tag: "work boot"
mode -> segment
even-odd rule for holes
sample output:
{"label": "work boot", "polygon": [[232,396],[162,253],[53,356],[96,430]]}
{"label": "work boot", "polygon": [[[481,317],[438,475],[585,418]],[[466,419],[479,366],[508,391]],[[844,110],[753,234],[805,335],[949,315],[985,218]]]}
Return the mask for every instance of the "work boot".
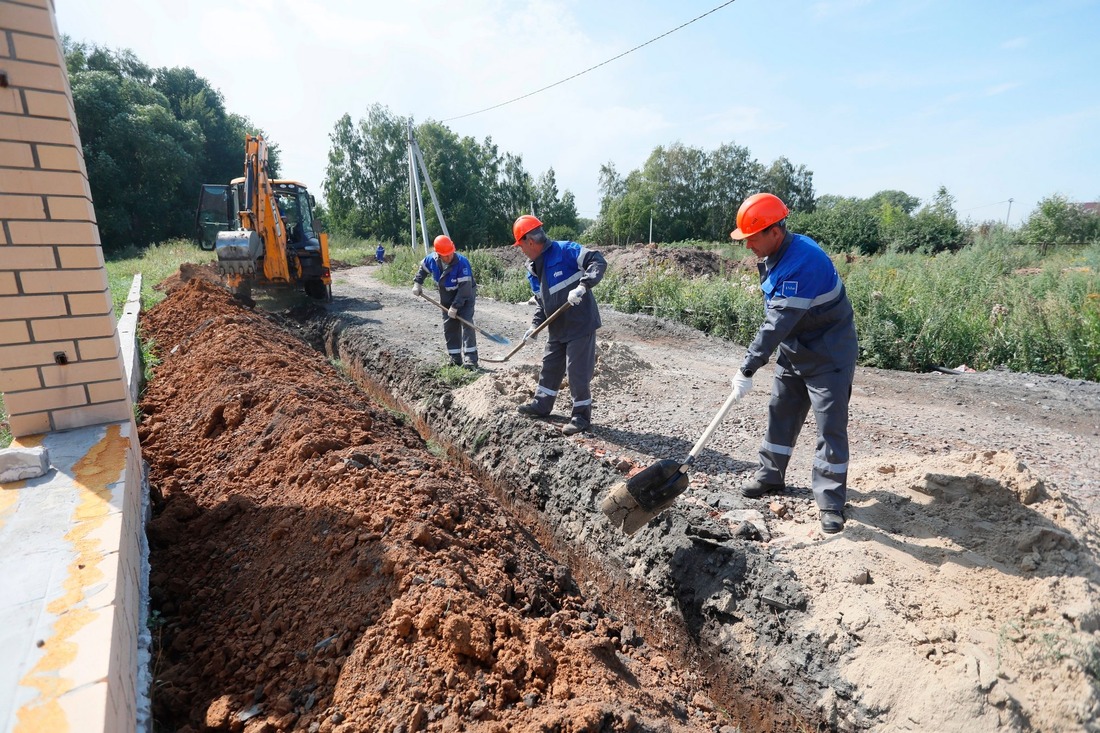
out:
{"label": "work boot", "polygon": [[569,436],[586,431],[591,427],[590,421],[580,416],[573,416],[569,423],[568,423],[562,427],[562,432],[565,436]]}
{"label": "work boot", "polygon": [[782,492],[785,487],[783,483],[771,483],[762,481],[757,478],[742,484],[741,491],[742,496],[748,498],[756,498],[769,493],[775,493]]}
{"label": "work boot", "polygon": [[828,510],[822,510],[820,520],[823,533],[834,534],[843,530],[845,525],[845,520],[843,512]]}
{"label": "work boot", "polygon": [[517,410],[519,414],[530,417],[544,417],[549,414],[549,411],[543,411],[538,401],[533,399],[532,401],[518,406]]}

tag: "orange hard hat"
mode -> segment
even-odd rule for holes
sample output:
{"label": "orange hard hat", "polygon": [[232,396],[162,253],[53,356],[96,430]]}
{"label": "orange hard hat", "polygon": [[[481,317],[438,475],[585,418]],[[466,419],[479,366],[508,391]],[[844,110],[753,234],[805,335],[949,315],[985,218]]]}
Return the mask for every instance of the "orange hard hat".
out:
{"label": "orange hard hat", "polygon": [[784,219],[788,216],[789,210],[780,198],[770,193],[758,193],[747,198],[740,206],[736,218],[737,228],[730,233],[731,240],[743,240]]}
{"label": "orange hard hat", "polygon": [[513,246],[517,246],[526,234],[537,228],[542,226],[542,222],[538,218],[533,215],[522,215],[516,219],[513,225],[513,233],[515,241]]}
{"label": "orange hard hat", "polygon": [[446,256],[452,254],[457,250],[452,240],[447,235],[440,235],[435,238],[434,243],[434,251],[441,256]]}

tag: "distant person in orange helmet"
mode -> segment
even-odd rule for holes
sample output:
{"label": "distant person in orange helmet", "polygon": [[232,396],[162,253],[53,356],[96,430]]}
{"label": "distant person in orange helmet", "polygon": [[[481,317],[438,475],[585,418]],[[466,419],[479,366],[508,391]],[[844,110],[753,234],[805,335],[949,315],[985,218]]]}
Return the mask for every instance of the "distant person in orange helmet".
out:
{"label": "distant person in orange helmet", "polygon": [[434,241],[434,252],[423,259],[414,280],[413,296],[421,296],[424,279],[430,274],[438,286],[440,304],[449,309],[443,316],[443,327],[448,354],[453,365],[464,365],[475,370],[478,365],[478,358],[475,329],[458,319],[473,323],[476,295],[476,285],[469,260],[457,252],[453,242],[447,235],[439,235]]}
{"label": "distant person in orange helmet", "polygon": [[828,534],[843,531],[849,456],[848,427],[849,405],[858,352],[853,310],[838,272],[827,254],[809,237],[787,231],[785,221],[789,211],[783,201],[771,193],[758,193],[746,199],[739,208],[731,239],[742,242],[761,260],[758,265],[765,302],[765,319],[732,381],[738,399],[751,390],[753,374],[767,363],[774,351],[778,350],[768,414],[768,424],[760,452],[755,478],[743,485],[740,493],[751,498],[785,490],[785,473],[798,436],[810,408],[814,410],[817,432],[817,445],[812,474],[812,489],[820,511],[821,529]]}
{"label": "distant person in orange helmet", "polygon": [[518,407],[520,414],[533,417],[550,415],[563,379],[567,375],[573,401],[570,422],[561,428],[564,435],[572,435],[589,430],[592,418],[592,398],[590,383],[594,373],[596,331],[602,324],[598,308],[591,289],[601,281],[607,266],[602,254],[571,241],[558,242],[548,238],[539,219],[529,214],[517,218],[512,228],[516,243],[527,258],[528,279],[537,305],[531,326],[523,337],[527,340],[535,329],[566,304],[571,305],[547,326],[548,337],[536,391],[532,400]]}

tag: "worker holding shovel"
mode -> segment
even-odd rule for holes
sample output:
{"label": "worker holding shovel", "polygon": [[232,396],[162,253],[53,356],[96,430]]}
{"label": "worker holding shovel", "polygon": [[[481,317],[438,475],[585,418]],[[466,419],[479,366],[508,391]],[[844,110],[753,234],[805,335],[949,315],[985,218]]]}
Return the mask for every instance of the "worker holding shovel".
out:
{"label": "worker holding shovel", "polygon": [[568,436],[588,430],[591,426],[592,402],[590,383],[594,373],[596,331],[602,324],[598,308],[591,290],[602,279],[607,263],[602,255],[575,242],[550,240],[544,232],[541,221],[532,215],[522,215],[513,224],[515,243],[527,258],[528,279],[537,303],[531,327],[524,336],[524,342],[546,321],[548,337],[536,391],[532,400],[518,408],[520,414],[535,418],[551,414],[563,378],[567,375],[573,402],[570,422],[561,429]]}
{"label": "worker holding shovel", "polygon": [[446,309],[443,318],[443,328],[448,353],[452,364],[463,365],[463,355],[467,367],[477,369],[478,357],[475,328],[472,323],[475,307],[476,287],[470,262],[465,256],[457,253],[453,242],[447,235],[439,235],[434,241],[434,253],[424,258],[415,277],[412,292],[414,296],[422,297],[422,285],[429,273],[437,284],[439,293],[439,305]]}
{"label": "worker holding shovel", "polygon": [[849,403],[858,352],[858,346],[852,307],[838,273],[828,255],[810,237],[786,231],[785,220],[789,212],[783,201],[771,193],[758,193],[746,199],[739,208],[731,239],[741,242],[762,260],[758,265],[766,305],[765,319],[733,380],[733,397],[740,399],[751,390],[753,374],[767,363],[774,351],[778,350],[766,429],[755,477],[740,488],[743,496],[753,498],[785,489],[785,473],[797,438],[810,408],[814,409],[817,431],[817,446],[812,475],[812,489],[820,511],[821,529],[828,534],[843,530],[849,453],[847,429]]}

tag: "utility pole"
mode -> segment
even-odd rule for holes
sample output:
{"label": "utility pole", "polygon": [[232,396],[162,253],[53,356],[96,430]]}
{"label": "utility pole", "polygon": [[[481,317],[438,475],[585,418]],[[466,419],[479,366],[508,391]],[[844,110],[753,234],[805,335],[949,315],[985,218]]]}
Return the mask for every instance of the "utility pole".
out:
{"label": "utility pole", "polygon": [[1006,221],[1005,223],[1007,228],[1009,225],[1009,219],[1011,211],[1011,207],[1014,199],[1010,197],[1008,200],[1008,210],[1006,214]]}
{"label": "utility pole", "polygon": [[651,212],[649,223],[649,244],[652,245],[653,243],[653,218]]}

